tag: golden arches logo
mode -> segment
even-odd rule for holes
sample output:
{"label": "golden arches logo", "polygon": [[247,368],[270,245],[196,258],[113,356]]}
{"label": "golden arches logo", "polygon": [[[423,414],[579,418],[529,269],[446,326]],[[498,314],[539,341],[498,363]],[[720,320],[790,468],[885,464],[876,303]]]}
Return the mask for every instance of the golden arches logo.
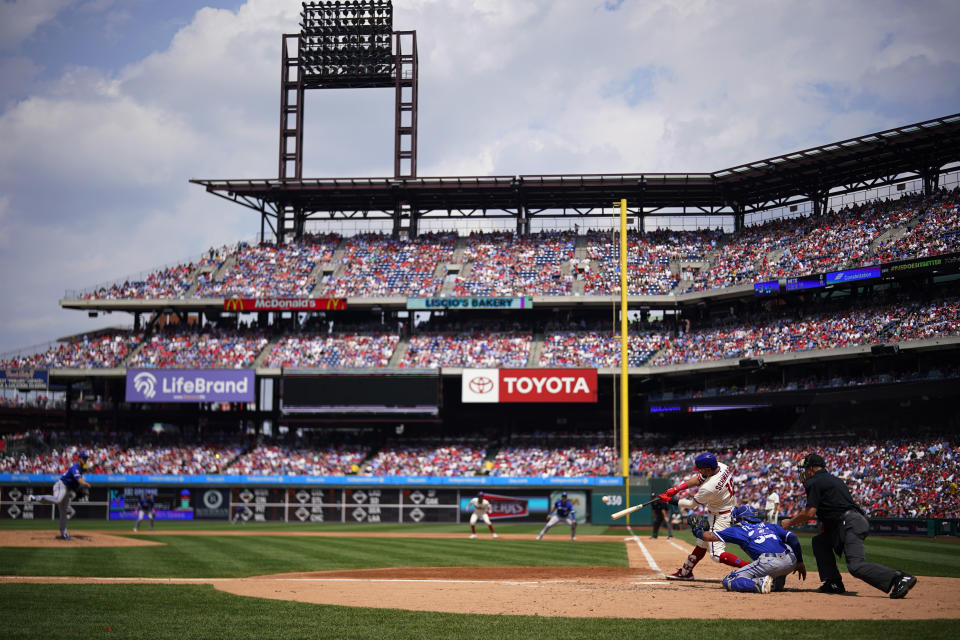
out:
{"label": "golden arches logo", "polygon": [[330,298],[325,301],[326,304],[325,307],[328,310],[341,310],[346,308],[346,299],[342,298]]}
{"label": "golden arches logo", "polygon": [[226,299],[224,303],[224,310],[229,311],[242,311],[244,307],[243,300],[237,297],[233,297],[235,298]]}

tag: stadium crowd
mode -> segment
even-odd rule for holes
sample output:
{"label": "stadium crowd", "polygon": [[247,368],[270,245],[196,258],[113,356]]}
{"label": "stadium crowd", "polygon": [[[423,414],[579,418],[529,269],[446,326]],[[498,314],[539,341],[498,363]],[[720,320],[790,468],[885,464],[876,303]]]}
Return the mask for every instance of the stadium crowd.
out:
{"label": "stadium crowd", "polygon": [[486,449],[472,442],[446,442],[433,445],[410,445],[390,443],[382,447],[370,461],[366,463],[363,469],[363,474],[378,476],[417,476],[421,475],[444,476],[456,476],[479,475],[483,469],[483,462],[486,456]]}
{"label": "stadium crowd", "polygon": [[[619,473],[618,453],[602,434],[581,434],[579,438],[543,437],[539,439],[521,438],[500,446],[489,460],[487,444],[477,439],[413,444],[389,443],[377,449],[358,443],[308,447],[288,445],[166,445],[58,444],[41,453],[0,454],[0,473],[59,473],[71,463],[82,448],[90,452],[94,473],[155,474],[334,475],[357,473],[375,476],[466,476],[484,474],[508,477],[537,476],[562,477],[609,476]],[[708,449],[734,468],[734,481],[744,501],[757,505],[772,489],[780,493],[782,514],[792,514],[806,502],[796,471],[796,462],[813,449],[824,455],[829,471],[842,478],[871,517],[960,517],[960,440],[945,436],[880,437],[849,434],[797,441],[769,441],[762,445],[747,436],[675,441],[671,446],[649,444],[631,447],[631,468],[634,475],[675,478],[691,474],[694,455]],[[7,435],[6,440],[15,441],[19,436]]]}
{"label": "stadium crowd", "polygon": [[[266,242],[253,246],[243,243],[213,251],[198,262],[161,269],[137,281],[127,281],[79,295],[84,299],[217,297],[315,296],[335,297],[440,296],[446,274],[441,265],[456,265],[449,296],[571,295],[575,281],[583,280],[583,295],[610,295],[619,291],[619,244],[609,231],[587,230],[580,236],[578,231],[545,231],[525,236],[504,232],[473,233],[461,240],[452,232],[425,233],[413,240],[396,240],[384,234],[363,234],[342,238],[336,234],[308,235],[300,242],[277,246]],[[913,194],[897,199],[882,199],[848,206],[816,216],[802,216],[765,221],[728,235],[718,230],[628,232],[628,286],[630,295],[660,295],[691,290],[697,291],[856,266],[960,251],[960,193],[957,188],[927,196]],[[325,266],[326,275],[319,274],[318,266]]]}
{"label": "stadium crowd", "polygon": [[524,367],[528,363],[533,332],[522,330],[513,323],[505,323],[449,322],[431,328],[428,324],[424,329],[410,337],[406,350],[398,362],[399,368],[478,367]]}
{"label": "stadium crowd", "polygon": [[572,289],[573,276],[569,271],[563,274],[563,265],[574,257],[576,234],[572,232],[544,232],[525,237],[506,232],[484,233],[473,233],[467,238],[462,262],[471,264],[468,273],[456,276],[451,295],[460,296],[568,295]]}
{"label": "stadium crowd", "polygon": [[347,238],[344,243],[343,255],[337,262],[340,268],[324,280],[319,289],[319,297],[379,297],[402,296],[422,297],[438,295],[444,279],[437,276],[438,265],[451,261],[456,242],[455,233],[430,233],[421,235],[412,241],[401,241],[382,234],[365,234]]}
{"label": "stadium crowd", "polygon": [[205,279],[198,284],[194,297],[202,298],[217,297],[229,298],[280,297],[307,297],[312,291],[317,281],[311,277],[316,266],[331,260],[339,240],[336,235],[326,236],[310,236],[304,242],[279,246],[268,243],[261,243],[255,246],[240,242],[235,253],[230,256],[234,263],[219,280]]}
{"label": "stadium crowd", "polygon": [[[733,316],[704,324],[702,328],[686,322],[671,326],[632,324],[629,337],[629,366],[657,366],[943,337],[960,335],[960,297],[948,295],[934,300],[877,301],[850,309],[839,303],[829,303],[803,312],[774,310],[743,319]],[[475,367],[525,367],[533,351],[534,331],[517,323],[465,321],[418,325],[399,356],[400,334],[379,325],[355,330],[345,325],[337,331],[308,329],[278,336],[263,361],[269,367],[372,368],[385,367],[395,357],[399,368]],[[199,330],[193,325],[171,325],[152,334],[113,331],[60,344],[40,353],[0,360],[0,368],[98,368],[119,366],[173,368],[249,368],[270,342],[267,332],[254,329],[219,328],[210,323]],[[535,360],[540,367],[611,367],[619,364],[619,338],[594,322],[572,321],[570,326],[555,322],[545,326],[542,347]]]}
{"label": "stadium crowd", "polygon": [[[602,368],[619,366],[620,360],[621,342],[619,332],[614,335],[599,328],[588,328],[587,323],[581,323],[577,329],[565,329],[560,326],[553,325],[547,328],[539,360],[539,367],[573,367]],[[637,334],[628,334],[628,365],[634,367],[644,365],[650,357],[668,343],[670,337],[664,332],[646,332]]]}
{"label": "stadium crowd", "polygon": [[130,359],[128,366],[136,368],[246,368],[251,366],[268,341],[266,333],[258,331],[246,332],[213,328],[208,325],[200,333],[189,327],[173,327],[162,330],[147,339],[142,348]]}
{"label": "stadium crowd", "polygon": [[118,445],[92,444],[67,444],[51,448],[43,454],[0,456],[0,472],[37,474],[50,473],[60,474],[75,461],[77,453],[82,450],[87,451],[94,466],[91,473],[146,475],[190,475],[221,474],[241,452],[240,446],[194,445],[172,446],[137,446],[125,447]]}
{"label": "stadium crowd", "polygon": [[223,473],[230,475],[345,475],[358,472],[359,465],[369,454],[370,448],[361,444],[346,445],[328,445],[324,449],[294,447],[283,445],[259,445],[237,456]]}
{"label": "stadium crowd", "polygon": [[0,361],[0,368],[5,369],[36,368],[44,369],[85,368],[110,368],[122,366],[123,362],[142,340],[142,336],[131,332],[117,331],[109,331],[99,335],[85,336],[76,340],[59,343],[43,352],[27,355],[10,357]]}
{"label": "stadium crowd", "polygon": [[264,362],[264,366],[274,368],[383,368],[387,366],[399,342],[399,334],[371,331],[369,332],[350,332],[324,335],[308,334],[285,336],[273,345]]}

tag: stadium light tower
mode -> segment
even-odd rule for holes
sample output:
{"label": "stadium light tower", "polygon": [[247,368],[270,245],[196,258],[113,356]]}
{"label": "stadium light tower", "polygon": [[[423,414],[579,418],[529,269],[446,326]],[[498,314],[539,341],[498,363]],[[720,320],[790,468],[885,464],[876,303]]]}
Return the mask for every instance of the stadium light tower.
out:
{"label": "stadium light tower", "polygon": [[279,177],[281,181],[302,180],[303,148],[304,93],[311,89],[369,88],[395,88],[395,131],[394,178],[416,178],[417,134],[417,60],[416,31],[393,31],[392,0],[323,1],[302,3],[300,33],[282,35],[282,55]]}

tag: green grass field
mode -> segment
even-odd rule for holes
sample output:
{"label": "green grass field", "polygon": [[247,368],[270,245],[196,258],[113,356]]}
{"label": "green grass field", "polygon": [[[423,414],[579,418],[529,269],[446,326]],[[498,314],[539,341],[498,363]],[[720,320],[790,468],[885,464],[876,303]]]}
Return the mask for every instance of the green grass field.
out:
{"label": "green grass field", "polygon": [[[729,633],[739,637],[790,638],[944,638],[952,635],[945,621],[868,622],[596,619],[463,615],[328,606],[248,598],[220,592],[207,585],[101,585],[0,583],[0,616],[3,638],[42,638],[109,637],[198,639],[203,638],[464,638],[508,636],[512,638],[701,637]],[[569,542],[565,531],[542,542],[532,541],[538,525],[499,525],[500,533],[530,533],[531,540],[498,540],[495,554],[490,554],[492,540],[424,539],[155,535],[164,546],[109,548],[0,548],[0,576],[239,577],[285,572],[408,566],[628,566],[625,545],[600,542]],[[957,541],[941,539],[870,538],[867,547],[867,558],[920,575],[960,577]],[[465,527],[452,525],[405,527],[394,525],[311,525],[270,523],[244,526],[244,531],[387,531],[404,530],[464,533]],[[128,524],[94,521],[72,523],[72,530],[110,530],[120,534],[130,533]],[[234,529],[226,523],[161,523],[162,529]],[[55,522],[3,521],[1,529],[42,528],[56,534]],[[583,525],[577,533],[608,534],[614,540],[625,535],[623,530]],[[801,536],[813,567],[809,536]],[[757,616],[776,617],[777,612],[758,609]],[[679,539],[693,540],[684,532]],[[137,535],[151,540],[149,532]]]}

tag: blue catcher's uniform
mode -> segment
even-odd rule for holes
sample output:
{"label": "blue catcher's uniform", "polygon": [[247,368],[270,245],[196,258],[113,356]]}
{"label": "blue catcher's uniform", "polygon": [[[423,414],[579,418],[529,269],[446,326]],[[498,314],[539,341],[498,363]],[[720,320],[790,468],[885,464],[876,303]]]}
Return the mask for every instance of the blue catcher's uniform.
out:
{"label": "blue catcher's uniform", "polygon": [[729,542],[739,545],[749,556],[754,561],[747,566],[734,570],[723,579],[723,584],[729,591],[758,592],[765,577],[775,578],[787,575],[793,571],[798,563],[803,562],[801,547],[797,536],[776,524],[743,520],[736,525],[713,533],[725,542]]}
{"label": "blue catcher's uniform", "polygon": [[571,526],[571,540],[576,540],[576,515],[573,503],[567,499],[567,495],[565,491],[560,499],[556,500],[549,514],[548,522],[537,536],[537,540],[542,539],[546,532],[556,524],[562,521]]}

